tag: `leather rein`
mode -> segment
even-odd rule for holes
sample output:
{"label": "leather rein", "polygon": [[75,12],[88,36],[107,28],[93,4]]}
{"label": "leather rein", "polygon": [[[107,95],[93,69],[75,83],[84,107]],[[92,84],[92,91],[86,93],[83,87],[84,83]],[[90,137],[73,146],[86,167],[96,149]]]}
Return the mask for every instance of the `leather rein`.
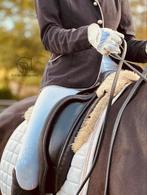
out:
{"label": "leather rein", "polygon": [[113,153],[113,149],[115,141],[116,136],[118,131],[118,127],[123,113],[126,107],[131,100],[135,93],[139,88],[141,84],[143,81],[147,82],[147,68],[144,69],[143,73],[141,73],[135,68],[125,60],[125,58],[127,50],[127,44],[125,40],[123,40],[124,48],[121,57],[118,55],[114,55],[110,54],[110,56],[116,59],[120,60],[117,71],[116,71],[114,79],[112,85],[110,93],[110,95],[108,103],[106,110],[105,118],[101,129],[100,132],[99,138],[98,138],[94,157],[92,166],[86,177],[83,182],[80,186],[76,195],[79,195],[81,191],[92,174],[99,156],[102,145],[103,138],[104,136],[110,110],[111,110],[113,98],[116,87],[120,72],[122,69],[123,64],[127,65],[128,67],[140,76],[140,78],[135,84],[131,90],[128,96],[124,102],[120,110],[119,111],[117,116],[115,122],[112,132],[111,140],[109,150],[107,165],[105,181],[104,195],[107,195],[108,193],[109,177],[110,175],[111,161]]}

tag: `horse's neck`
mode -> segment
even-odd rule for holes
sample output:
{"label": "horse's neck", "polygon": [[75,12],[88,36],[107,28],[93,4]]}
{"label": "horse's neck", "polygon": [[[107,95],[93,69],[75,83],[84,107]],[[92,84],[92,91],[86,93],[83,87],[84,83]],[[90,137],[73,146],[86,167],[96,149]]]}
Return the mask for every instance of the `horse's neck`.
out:
{"label": "horse's neck", "polygon": [[[147,189],[142,187],[144,184],[145,186],[146,176],[144,169],[146,166],[147,153],[146,152],[146,138],[147,116],[147,112],[146,107],[147,101],[147,83],[143,83],[139,89],[136,94],[126,108],[123,114],[119,127],[117,135],[115,142],[111,164],[111,175],[109,181],[109,194],[111,195],[124,194],[138,194],[147,195]],[[127,97],[131,89],[131,85],[126,91],[117,101],[113,106],[109,116],[108,123],[105,133],[101,149],[100,155],[93,173],[91,177],[90,183],[88,191],[88,195],[98,194],[103,195],[104,189],[104,184],[106,173],[107,158],[109,149],[112,132],[113,127],[116,117],[121,106]]]}

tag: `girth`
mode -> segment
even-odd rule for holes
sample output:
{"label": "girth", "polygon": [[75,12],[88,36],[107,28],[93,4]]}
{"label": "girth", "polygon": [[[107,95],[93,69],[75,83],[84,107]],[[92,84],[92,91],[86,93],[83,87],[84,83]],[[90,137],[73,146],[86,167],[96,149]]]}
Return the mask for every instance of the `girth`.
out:
{"label": "girth", "polygon": [[54,108],[50,114],[49,114],[43,129],[42,137],[40,145],[40,163],[41,167],[39,180],[39,184],[40,194],[43,195],[48,192],[56,193],[60,189],[64,182],[73,156],[74,155],[71,149],[71,145],[73,142],[75,137],[78,132],[83,121],[97,97],[95,93],[88,94],[84,95],[75,95],[69,96],[60,101]]}

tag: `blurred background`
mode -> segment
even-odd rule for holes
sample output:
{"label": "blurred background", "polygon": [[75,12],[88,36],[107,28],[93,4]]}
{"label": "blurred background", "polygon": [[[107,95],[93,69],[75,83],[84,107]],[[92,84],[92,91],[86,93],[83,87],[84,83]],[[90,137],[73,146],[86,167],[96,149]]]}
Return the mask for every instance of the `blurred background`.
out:
{"label": "blurred background", "polygon": [[[25,97],[35,95],[39,90],[40,82],[43,71],[46,64],[50,57],[50,53],[46,52],[43,47],[40,40],[38,24],[37,21],[34,6],[34,1],[30,0],[0,0],[0,99],[12,99],[16,100],[21,99]],[[147,39],[147,0],[130,0],[131,7],[132,11],[136,34],[138,39]]]}

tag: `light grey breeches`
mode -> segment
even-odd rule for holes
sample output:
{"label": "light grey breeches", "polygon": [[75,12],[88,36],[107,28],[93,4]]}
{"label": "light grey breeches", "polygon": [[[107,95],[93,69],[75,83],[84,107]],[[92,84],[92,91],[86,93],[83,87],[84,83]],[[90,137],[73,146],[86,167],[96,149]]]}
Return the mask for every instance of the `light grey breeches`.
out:
{"label": "light grey breeches", "polygon": [[39,95],[34,107],[33,112],[30,119],[24,138],[22,147],[20,152],[18,158],[15,169],[16,171],[16,177],[20,187],[26,190],[30,190],[34,189],[38,186],[39,164],[39,142],[42,130],[46,119],[48,115],[53,108],[56,103],[65,97],[71,95],[73,95],[79,92],[78,90],[70,88],[67,88],[55,85],[51,85],[44,88],[43,89]]}

